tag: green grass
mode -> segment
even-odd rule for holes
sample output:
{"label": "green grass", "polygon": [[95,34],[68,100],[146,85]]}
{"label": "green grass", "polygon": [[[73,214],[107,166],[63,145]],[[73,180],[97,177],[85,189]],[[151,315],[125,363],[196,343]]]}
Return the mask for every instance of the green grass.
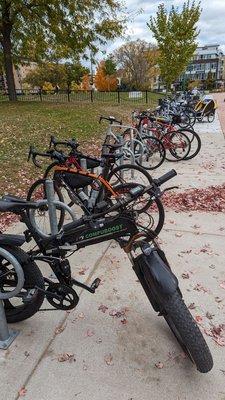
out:
{"label": "green grass", "polygon": [[63,104],[34,102],[19,102],[15,103],[1,102],[0,105],[0,195],[6,193],[10,193],[24,196],[29,185],[32,179],[36,179],[42,175],[43,171],[34,167],[32,163],[27,162],[28,149],[30,144],[34,145],[41,151],[46,150],[49,143],[50,135],[54,134],[56,137],[64,139],[75,137],[78,141],[82,142],[80,148],[85,150],[89,153],[93,153],[107,128],[107,123],[98,124],[99,115],[112,115],[126,123],[130,122],[130,113],[135,108],[134,104],[112,104],[95,103],[91,104],[79,103],[74,104],[70,103]]}

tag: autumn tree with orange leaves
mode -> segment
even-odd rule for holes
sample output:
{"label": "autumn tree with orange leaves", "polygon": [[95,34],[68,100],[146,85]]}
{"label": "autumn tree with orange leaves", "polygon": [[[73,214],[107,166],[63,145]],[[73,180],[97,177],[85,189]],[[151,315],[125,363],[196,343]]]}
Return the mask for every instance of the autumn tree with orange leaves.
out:
{"label": "autumn tree with orange leaves", "polygon": [[82,81],[80,86],[82,90],[87,91],[91,90],[92,88],[90,82],[90,76],[89,74],[85,74],[82,78]]}
{"label": "autumn tree with orange leaves", "polygon": [[115,91],[117,88],[118,82],[116,76],[116,70],[112,65],[110,69],[109,67],[110,65],[109,61],[101,61],[98,66],[96,71],[94,83],[97,90],[102,91]]}

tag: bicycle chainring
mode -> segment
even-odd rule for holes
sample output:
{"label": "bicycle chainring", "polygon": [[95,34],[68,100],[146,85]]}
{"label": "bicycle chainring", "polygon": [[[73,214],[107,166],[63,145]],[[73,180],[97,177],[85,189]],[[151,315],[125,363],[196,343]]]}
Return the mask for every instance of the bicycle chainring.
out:
{"label": "bicycle chainring", "polygon": [[73,289],[69,286],[58,283],[56,283],[52,285],[50,284],[46,291],[47,292],[46,297],[46,298],[51,305],[55,308],[61,310],[70,310],[74,308],[75,308],[79,301],[79,297],[74,289]]}

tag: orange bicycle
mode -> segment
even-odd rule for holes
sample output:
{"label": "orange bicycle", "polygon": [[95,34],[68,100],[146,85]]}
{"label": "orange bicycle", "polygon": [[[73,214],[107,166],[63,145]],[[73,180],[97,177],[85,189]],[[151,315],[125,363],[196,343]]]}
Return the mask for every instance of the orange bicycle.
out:
{"label": "orange bicycle", "polygon": [[[120,198],[126,197],[130,190],[140,185],[144,187],[149,186],[152,182],[152,178],[146,170],[139,166],[131,164],[124,164],[115,167],[115,162],[119,159],[121,155],[115,152],[123,145],[113,144],[104,144],[102,150],[101,159],[92,158],[72,149],[69,155],[53,150],[43,153],[38,152],[33,148],[30,149],[30,155],[35,165],[39,166],[36,156],[47,157],[54,160],[47,168],[42,178],[34,182],[28,191],[27,200],[31,201],[46,198],[45,183],[49,176],[53,177],[56,197],[57,196],[58,200],[67,203],[70,207],[74,207],[75,211],[79,216],[80,212],[89,215],[96,213],[101,212]],[[146,215],[145,224],[149,227],[158,235],[164,223],[164,209],[160,199],[143,195],[143,197],[133,204],[132,207],[142,219],[144,213]],[[44,218],[46,214],[46,205],[43,209],[37,210],[36,223],[41,224],[41,228],[45,230],[49,229],[48,225]],[[61,229],[65,218],[65,211],[61,209],[58,212],[58,228]],[[85,158],[87,156],[87,167],[92,170],[81,168],[80,160]],[[101,172],[94,172],[93,167],[101,166]],[[69,141],[56,143],[68,145]]]}

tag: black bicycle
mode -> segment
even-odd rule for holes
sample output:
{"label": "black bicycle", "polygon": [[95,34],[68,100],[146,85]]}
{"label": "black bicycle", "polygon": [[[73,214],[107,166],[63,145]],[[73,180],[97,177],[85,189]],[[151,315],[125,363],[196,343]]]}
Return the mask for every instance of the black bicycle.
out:
{"label": "black bicycle", "polygon": [[[176,276],[172,273],[169,263],[164,253],[160,248],[155,240],[153,232],[140,225],[136,221],[136,213],[128,206],[145,193],[150,193],[154,192],[156,197],[160,197],[163,193],[160,189],[161,185],[177,174],[172,170],[158,179],[153,181],[149,187],[145,188],[138,185],[130,190],[129,196],[113,205],[109,203],[107,208],[101,213],[85,216],[64,226],[62,230],[55,235],[43,236],[37,232],[27,214],[28,210],[37,210],[41,205],[37,202],[31,202],[10,196],[5,196],[0,202],[0,212],[13,212],[20,215],[22,221],[26,224],[27,228],[25,235],[26,240],[34,239],[37,245],[37,250],[33,250],[26,254],[18,248],[25,239],[19,236],[1,235],[1,245],[6,247],[8,251],[14,252],[24,270],[25,280],[23,291],[17,295],[17,303],[12,305],[11,301],[5,302],[5,310],[8,321],[13,322],[26,319],[38,311],[45,297],[54,308],[62,310],[70,310],[78,304],[79,298],[73,286],[79,286],[94,294],[101,280],[97,277],[90,286],[78,281],[72,277],[70,265],[67,257],[69,253],[90,245],[113,239],[117,240],[123,250],[129,255],[135,272],[152,306],[159,316],[163,316],[182,348],[196,366],[199,371],[204,373],[210,371],[213,366],[212,356],[206,343],[196,323],[190,313],[183,300]],[[0,267],[0,283],[1,291],[6,291],[16,285],[16,279],[12,270],[7,263],[1,260]],[[54,282],[47,278],[43,278],[36,264],[37,259],[49,264],[59,282]]]}

